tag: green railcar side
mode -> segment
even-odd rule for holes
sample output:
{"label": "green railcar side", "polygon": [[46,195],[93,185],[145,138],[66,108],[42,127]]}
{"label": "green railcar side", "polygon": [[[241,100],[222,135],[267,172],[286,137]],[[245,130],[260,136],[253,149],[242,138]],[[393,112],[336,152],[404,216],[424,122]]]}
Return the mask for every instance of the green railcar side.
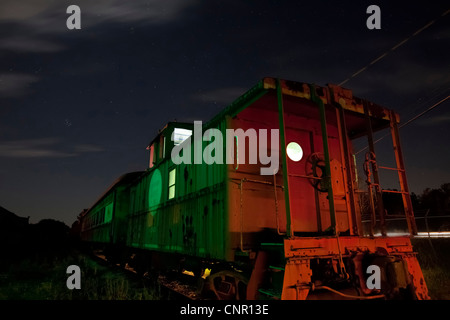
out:
{"label": "green railcar side", "polygon": [[126,216],[129,211],[129,186],[130,182],[137,178],[143,172],[132,172],[124,175],[117,179],[108,189],[85,214],[82,221],[81,232],[81,240],[95,244],[118,244],[125,245],[126,237]]}
{"label": "green railcar side", "polygon": [[[170,123],[161,134],[166,137],[165,154],[159,154],[152,167],[134,184],[130,188],[130,209],[127,218],[128,231],[127,245],[135,248],[180,254],[211,259],[226,259],[229,254],[227,203],[226,165],[187,164],[183,163],[175,165],[169,153],[173,146],[173,142],[169,140],[174,128],[181,125],[176,123]],[[215,127],[221,130],[225,130],[225,120]]]}

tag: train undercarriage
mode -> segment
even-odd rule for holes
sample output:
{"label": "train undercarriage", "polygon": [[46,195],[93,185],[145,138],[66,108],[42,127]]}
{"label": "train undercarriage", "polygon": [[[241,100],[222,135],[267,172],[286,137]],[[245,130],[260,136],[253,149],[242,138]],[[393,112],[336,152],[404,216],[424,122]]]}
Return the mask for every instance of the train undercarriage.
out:
{"label": "train undercarriage", "polygon": [[[272,282],[272,286],[267,289],[258,289],[258,293],[286,300],[323,299],[420,299],[429,299],[426,285],[414,252],[408,237],[384,237],[374,238],[343,236],[341,237],[303,238],[285,239],[284,246],[285,264],[284,268],[271,264],[275,261],[262,262],[270,255],[261,255],[259,264],[266,266],[266,273],[275,274],[272,278],[276,279],[278,272],[282,278]],[[378,288],[373,288],[370,277],[379,277]],[[368,272],[369,266],[377,266],[378,274]],[[267,251],[274,250],[275,244],[266,244]],[[272,277],[266,277],[266,281]]]}
{"label": "train undercarriage", "polygon": [[196,299],[241,300],[325,300],[363,300],[374,299],[389,300],[393,299],[420,300],[429,299],[428,292],[422,273],[411,244],[409,237],[379,237],[331,236],[329,237],[301,237],[286,239],[282,242],[262,243],[258,252],[251,252],[232,262],[224,262],[144,250],[138,250],[124,247],[120,248],[108,246],[103,248],[107,260],[133,269],[136,273],[154,277],[161,274],[173,276],[177,274],[194,288]]}

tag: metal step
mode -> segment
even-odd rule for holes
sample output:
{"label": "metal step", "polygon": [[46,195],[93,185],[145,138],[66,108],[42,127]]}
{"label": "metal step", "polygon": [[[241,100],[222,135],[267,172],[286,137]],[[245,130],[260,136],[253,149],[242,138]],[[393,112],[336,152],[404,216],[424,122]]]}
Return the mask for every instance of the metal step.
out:
{"label": "metal step", "polygon": [[284,271],[285,269],[285,267],[283,266],[275,266],[271,265],[270,264],[269,269],[271,269],[275,271]]}
{"label": "metal step", "polygon": [[259,292],[274,299],[281,299],[281,292],[277,290],[271,289],[262,288],[257,291]]}

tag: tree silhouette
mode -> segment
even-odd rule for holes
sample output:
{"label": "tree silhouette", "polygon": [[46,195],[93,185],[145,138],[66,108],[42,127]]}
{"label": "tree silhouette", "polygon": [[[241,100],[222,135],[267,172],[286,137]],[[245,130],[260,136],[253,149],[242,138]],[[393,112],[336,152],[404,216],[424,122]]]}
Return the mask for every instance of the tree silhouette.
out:
{"label": "tree silhouette", "polygon": [[417,210],[423,211],[430,210],[429,215],[433,216],[440,215],[450,215],[450,183],[445,183],[440,186],[440,188],[434,189],[426,188],[423,192],[419,197],[419,202],[417,206]]}

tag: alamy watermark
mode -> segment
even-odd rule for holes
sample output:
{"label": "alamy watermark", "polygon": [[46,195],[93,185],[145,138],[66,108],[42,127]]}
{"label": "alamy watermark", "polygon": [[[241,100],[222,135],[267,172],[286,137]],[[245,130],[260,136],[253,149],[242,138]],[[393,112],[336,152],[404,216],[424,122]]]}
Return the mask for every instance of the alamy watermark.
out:
{"label": "alamy watermark", "polygon": [[371,5],[367,8],[366,13],[371,15],[367,18],[366,25],[369,30],[377,29],[381,29],[381,10],[379,6],[375,5]]}
{"label": "alamy watermark", "polygon": [[369,275],[366,281],[366,284],[367,288],[372,290],[375,289],[380,290],[381,288],[381,270],[379,266],[375,265],[369,265],[366,271],[367,274],[371,274]]}
{"label": "alamy watermark", "polygon": [[81,289],[81,271],[79,266],[75,265],[71,265],[67,267],[66,272],[67,274],[71,274],[66,281],[66,284],[67,288],[71,290],[76,289]]}
{"label": "alamy watermark", "polygon": [[72,14],[67,18],[66,23],[66,25],[69,30],[72,30],[77,29],[77,30],[81,29],[81,10],[79,6],[75,5],[71,5],[67,7],[66,12],[68,14]]}
{"label": "alamy watermark", "polygon": [[[268,147],[269,133],[267,129],[261,129],[257,130],[250,128],[245,131],[241,128],[235,129],[226,129],[225,138],[221,130],[214,128],[207,129],[203,134],[202,125],[202,121],[194,121],[194,127],[193,134],[180,144],[173,147],[171,154],[171,158],[174,164],[215,164],[244,164],[248,156],[248,164],[255,164],[259,163],[267,166],[260,168],[260,175],[273,175],[277,173],[279,168],[279,129],[270,129],[270,139],[271,145]],[[203,141],[209,143],[203,149]],[[173,132],[171,140],[175,140]],[[248,145],[248,155],[245,153]],[[225,143],[225,156],[224,153],[224,141]],[[193,149],[191,144],[193,138]],[[267,153],[270,148],[270,154]]]}

